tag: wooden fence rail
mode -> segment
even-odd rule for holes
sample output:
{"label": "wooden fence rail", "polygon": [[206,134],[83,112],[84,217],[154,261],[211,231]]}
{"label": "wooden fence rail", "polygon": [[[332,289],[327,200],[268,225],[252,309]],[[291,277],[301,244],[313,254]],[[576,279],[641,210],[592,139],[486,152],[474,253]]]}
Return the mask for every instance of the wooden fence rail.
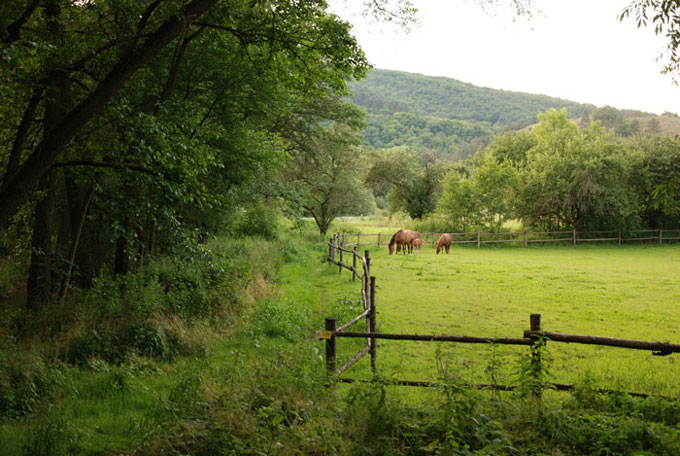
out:
{"label": "wooden fence rail", "polygon": [[[542,380],[542,369],[541,349],[549,342],[575,343],[652,351],[653,355],[667,356],[673,353],[680,353],[680,344],[673,344],[666,342],[655,342],[586,335],[575,335],[541,331],[541,314],[530,314],[530,329],[524,332],[524,338],[493,338],[470,336],[402,334],[379,333],[375,331],[363,332],[354,332],[333,330],[326,333],[326,361],[329,374],[338,376],[358,361],[361,356],[355,356],[340,369],[336,369],[337,338],[369,338],[374,341],[378,339],[420,341],[430,341],[482,344],[522,345],[531,347],[531,375],[535,381],[532,393],[539,397],[543,388],[550,388],[560,391],[572,391],[576,386],[569,384],[546,382]],[[390,380],[385,383],[404,386],[440,387],[443,383],[406,380]],[[512,391],[516,387],[509,385],[467,384],[458,387],[507,391]],[[347,383],[369,381],[365,380],[337,377],[338,381]],[[631,396],[648,397],[645,393],[625,392]],[[376,371],[375,358],[372,357],[372,372]],[[368,349],[375,350],[378,344],[373,343]],[[599,389],[603,392],[615,392],[610,390]]]}
{"label": "wooden fence rail", "polygon": [[[614,231],[580,231],[530,232],[526,231],[516,232],[482,232],[484,231],[450,233],[453,237],[452,244],[475,244],[479,247],[484,244],[514,243],[526,246],[532,243],[544,243],[548,242],[577,244],[595,242],[614,242],[620,245],[625,242],[642,242],[663,244],[665,242],[675,242],[680,241],[680,230],[670,230],[658,229],[654,230]],[[342,244],[344,251],[348,252],[345,247],[368,245],[387,245],[393,233],[343,233],[335,235]],[[435,232],[422,233],[423,240],[435,246],[441,233]]]}
{"label": "wooden fence rail", "polygon": [[[363,256],[359,255],[355,246],[352,250],[347,249],[344,243],[345,234],[335,234],[328,243],[329,249],[328,262],[338,265],[340,274],[344,268],[351,271],[354,282],[358,277],[361,281],[361,294],[364,311],[346,323],[338,327],[336,318],[326,318],[324,331],[319,332],[318,337],[327,339],[326,350],[326,367],[329,374],[340,374],[352,366],[368,353],[371,357],[371,366],[375,372],[377,351],[375,339],[372,334],[376,331],[375,290],[375,277],[370,276],[370,251],[365,251]],[[339,368],[337,368],[335,338],[337,334],[342,334],[364,318],[366,322],[367,332],[363,333],[366,340],[366,346],[357,352],[352,358]],[[352,254],[352,265],[344,264],[344,253]],[[357,267],[359,262],[361,267]]]}

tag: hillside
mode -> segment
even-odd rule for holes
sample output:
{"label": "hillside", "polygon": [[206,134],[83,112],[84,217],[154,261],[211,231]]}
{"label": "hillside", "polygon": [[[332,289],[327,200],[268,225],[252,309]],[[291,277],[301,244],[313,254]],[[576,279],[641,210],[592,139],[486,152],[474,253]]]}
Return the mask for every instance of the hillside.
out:
{"label": "hillside", "polygon": [[394,113],[399,112],[411,112],[423,115],[447,119],[466,120],[488,123],[496,127],[504,127],[519,128],[535,121],[537,112],[554,108],[566,107],[571,116],[578,117],[585,111],[594,110],[595,106],[547,96],[484,88],[450,78],[429,76],[388,70],[372,69],[364,80],[352,83],[350,89],[354,94],[353,101],[373,113],[383,111]]}
{"label": "hillside", "polygon": [[364,145],[373,148],[385,148],[407,145],[426,155],[454,161],[463,160],[488,143],[493,135],[505,131],[525,128],[536,123],[538,113],[553,109],[566,108],[570,118],[579,123],[597,120],[607,128],[612,128],[617,135],[626,136],[642,133],[680,134],[680,117],[669,115],[660,116],[633,110],[620,110],[607,106],[599,108],[591,104],[584,104],[553,97],[479,87],[450,78],[429,76],[381,69],[371,69],[365,79],[350,84],[351,100],[367,111]]}

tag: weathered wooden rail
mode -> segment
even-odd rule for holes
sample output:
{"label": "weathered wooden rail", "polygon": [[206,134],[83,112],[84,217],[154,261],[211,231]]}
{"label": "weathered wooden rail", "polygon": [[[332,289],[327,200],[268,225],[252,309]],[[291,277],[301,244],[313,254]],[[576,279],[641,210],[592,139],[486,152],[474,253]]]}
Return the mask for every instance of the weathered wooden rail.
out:
{"label": "weathered wooden rail", "polygon": [[[577,231],[531,232],[527,231],[515,232],[482,232],[484,231],[450,233],[453,237],[452,244],[473,244],[480,248],[483,244],[491,244],[512,243],[527,246],[533,243],[570,243],[574,245],[595,242],[614,242],[620,245],[631,242],[641,242],[662,244],[666,242],[675,242],[680,241],[680,230],[672,230],[656,229],[658,230],[608,231]],[[359,233],[342,233],[335,236],[340,243],[345,247],[368,245],[387,245],[393,233]],[[435,232],[422,233],[423,240],[435,247],[441,233]]]}
{"label": "weathered wooden rail", "polygon": [[[355,246],[351,251],[345,248],[343,240],[338,234],[330,238],[328,262],[338,265],[340,274],[344,268],[352,272],[353,281],[360,279],[362,284],[361,289],[362,302],[364,310],[345,324],[338,326],[336,318],[326,318],[324,331],[318,333],[319,337],[332,341],[326,344],[326,366],[329,371],[338,375],[347,370],[368,353],[371,357],[371,366],[375,372],[376,366],[376,342],[372,335],[376,330],[375,289],[375,277],[370,276],[370,252],[366,250],[363,256],[359,255]],[[341,334],[365,318],[367,331],[363,336],[366,340],[366,345],[349,360],[339,368],[337,368],[335,341],[335,334]],[[352,255],[352,265],[344,264],[344,253]],[[356,266],[359,262],[360,267]]]}

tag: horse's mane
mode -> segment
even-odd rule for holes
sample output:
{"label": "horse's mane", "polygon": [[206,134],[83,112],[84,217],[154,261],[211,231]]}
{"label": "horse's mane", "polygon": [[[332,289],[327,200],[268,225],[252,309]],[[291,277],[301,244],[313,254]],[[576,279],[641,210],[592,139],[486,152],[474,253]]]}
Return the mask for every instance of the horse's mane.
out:
{"label": "horse's mane", "polygon": [[395,239],[397,235],[403,231],[403,230],[400,229],[393,235],[389,243],[389,246],[391,246],[395,243]]}

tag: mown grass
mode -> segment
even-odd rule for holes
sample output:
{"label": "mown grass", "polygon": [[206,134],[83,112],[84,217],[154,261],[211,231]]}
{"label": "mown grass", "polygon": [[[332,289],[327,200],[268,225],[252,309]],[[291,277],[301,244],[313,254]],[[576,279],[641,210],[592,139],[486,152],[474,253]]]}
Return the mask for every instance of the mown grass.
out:
{"label": "mown grass", "polygon": [[[678,343],[680,288],[678,284],[680,265],[680,246],[547,246],[515,247],[454,247],[449,255],[436,255],[433,249],[425,247],[417,256],[388,255],[385,247],[372,249],[372,272],[377,278],[378,325],[381,332],[428,334],[445,334],[519,338],[529,326],[529,314],[540,312],[544,329],[548,331]],[[652,356],[651,352],[548,342],[550,378],[554,381],[568,383],[587,382],[597,387],[678,397],[677,380],[680,376],[680,367],[674,356],[662,357]],[[380,341],[379,356],[382,375],[403,379],[434,380],[439,375],[437,366],[445,365],[463,381],[482,382],[511,382],[516,379],[518,361],[527,351],[525,347],[486,346],[439,343]],[[364,378],[369,375],[366,361],[362,362],[355,372]]]}

